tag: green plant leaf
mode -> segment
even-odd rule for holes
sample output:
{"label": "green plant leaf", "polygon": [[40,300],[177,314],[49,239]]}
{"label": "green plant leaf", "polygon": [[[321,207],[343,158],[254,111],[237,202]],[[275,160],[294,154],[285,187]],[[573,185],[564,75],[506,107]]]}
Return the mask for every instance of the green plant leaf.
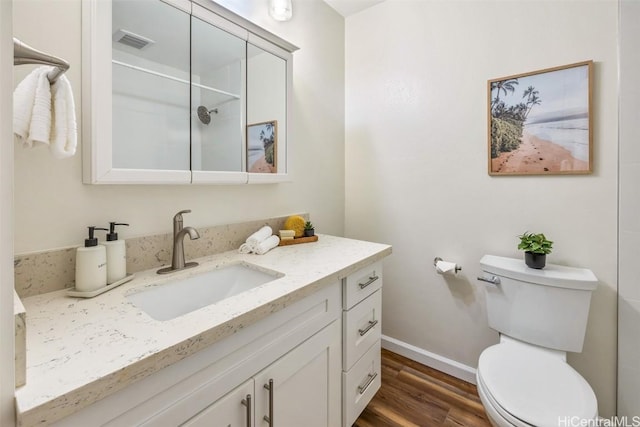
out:
{"label": "green plant leaf", "polygon": [[547,239],[543,233],[534,233],[526,232],[521,235],[517,237],[520,238],[520,242],[517,247],[518,249],[526,252],[530,252],[538,254],[547,254],[551,253],[552,249],[553,242]]}

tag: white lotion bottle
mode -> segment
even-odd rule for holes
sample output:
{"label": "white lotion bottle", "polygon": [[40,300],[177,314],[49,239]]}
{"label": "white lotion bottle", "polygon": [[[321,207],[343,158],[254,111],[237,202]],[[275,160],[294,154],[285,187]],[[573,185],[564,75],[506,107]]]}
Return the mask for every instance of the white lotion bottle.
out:
{"label": "white lotion bottle", "polygon": [[85,292],[90,292],[98,290],[107,285],[107,269],[106,248],[102,245],[98,245],[98,239],[94,237],[95,230],[103,230],[107,231],[107,229],[89,226],[89,237],[85,239],[84,246],[77,249],[76,256],[75,283],[76,291]]}
{"label": "white lotion bottle", "polygon": [[112,284],[126,277],[126,246],[124,240],[118,240],[118,235],[115,231],[115,226],[124,225],[122,226],[127,226],[130,224],[122,223],[110,222],[109,232],[106,237],[106,241],[102,243],[106,248],[107,270],[107,284]]}

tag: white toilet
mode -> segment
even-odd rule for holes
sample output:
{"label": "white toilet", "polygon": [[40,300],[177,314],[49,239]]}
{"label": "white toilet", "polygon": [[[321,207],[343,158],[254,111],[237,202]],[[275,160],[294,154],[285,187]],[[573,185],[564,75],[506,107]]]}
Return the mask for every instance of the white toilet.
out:
{"label": "white toilet", "polygon": [[489,325],[500,333],[500,343],[485,349],[480,355],[476,377],[478,393],[491,423],[498,427],[523,426],[550,427],[594,424],[574,424],[579,420],[593,420],[597,418],[597,400],[589,384],[566,361],[566,351],[581,352],[587,323],[591,294],[597,285],[597,277],[589,270],[547,264],[543,270],[528,269],[523,260],[486,255],[480,261],[483,273],[478,279],[485,282]]}

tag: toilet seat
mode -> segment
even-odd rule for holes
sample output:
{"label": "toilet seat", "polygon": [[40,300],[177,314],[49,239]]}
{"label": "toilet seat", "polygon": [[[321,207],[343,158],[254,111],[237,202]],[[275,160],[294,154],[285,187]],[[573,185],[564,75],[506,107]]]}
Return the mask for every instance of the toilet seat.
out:
{"label": "toilet seat", "polygon": [[597,417],[597,400],[589,384],[569,365],[560,358],[545,351],[526,344],[505,342],[488,348],[480,355],[477,373],[478,385],[493,408],[505,420],[515,426],[557,426],[562,419],[573,417],[592,420]]}
{"label": "toilet seat", "polygon": [[520,420],[514,417],[501,407],[495,400],[487,390],[480,375],[476,375],[477,385],[477,390],[485,411],[493,426],[502,427],[532,427],[531,425]]}

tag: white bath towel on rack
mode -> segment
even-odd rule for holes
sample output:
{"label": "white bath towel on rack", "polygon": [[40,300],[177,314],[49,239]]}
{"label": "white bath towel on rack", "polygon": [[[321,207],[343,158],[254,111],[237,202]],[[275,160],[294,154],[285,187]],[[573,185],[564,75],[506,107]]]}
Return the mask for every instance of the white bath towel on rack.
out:
{"label": "white bath towel on rack", "polygon": [[19,141],[26,147],[31,147],[36,143],[48,144],[52,155],[57,158],[71,157],[75,154],[77,143],[77,128],[75,114],[75,107],[71,87],[66,76],[60,76],[54,85],[50,85],[47,74],[53,67],[43,66],[35,69],[22,81],[18,85],[14,91],[13,119],[14,133]]}

